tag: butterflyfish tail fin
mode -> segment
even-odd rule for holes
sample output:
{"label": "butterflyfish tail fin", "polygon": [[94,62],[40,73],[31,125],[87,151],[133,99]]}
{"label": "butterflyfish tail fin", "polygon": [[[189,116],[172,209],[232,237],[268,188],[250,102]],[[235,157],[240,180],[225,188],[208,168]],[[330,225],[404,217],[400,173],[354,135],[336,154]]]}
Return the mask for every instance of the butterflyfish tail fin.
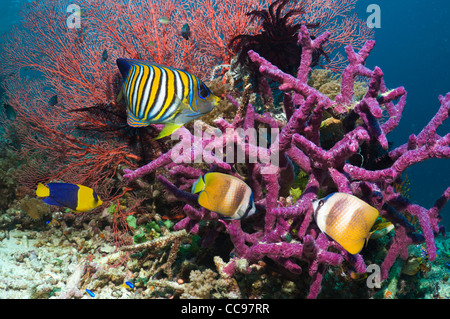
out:
{"label": "butterflyfish tail fin", "polygon": [[372,234],[371,232],[368,237],[365,239],[363,247],[364,249],[368,244],[369,239]]}
{"label": "butterflyfish tail fin", "polygon": [[[369,241],[369,240],[376,231],[374,231],[376,230],[369,232],[368,236],[365,239],[363,247],[364,248],[366,247]],[[374,236],[374,240],[375,238],[377,236]]]}
{"label": "butterflyfish tail fin", "polygon": [[183,124],[167,123],[163,128],[159,134],[155,139],[159,139],[170,135],[181,127],[183,126]]}
{"label": "butterflyfish tail fin", "polygon": [[39,197],[48,197],[50,194],[49,188],[41,183],[39,183],[37,187],[36,194]]}
{"label": "butterflyfish tail fin", "polygon": [[203,177],[204,176],[200,176],[198,180],[193,184],[192,189],[192,193],[194,194],[200,192],[204,190],[205,184]]}

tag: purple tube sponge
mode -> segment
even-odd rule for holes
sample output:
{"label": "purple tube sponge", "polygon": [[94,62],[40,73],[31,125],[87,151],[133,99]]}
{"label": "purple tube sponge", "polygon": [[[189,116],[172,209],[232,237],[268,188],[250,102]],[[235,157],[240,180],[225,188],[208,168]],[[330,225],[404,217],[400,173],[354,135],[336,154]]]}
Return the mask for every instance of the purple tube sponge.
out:
{"label": "purple tube sponge", "polygon": [[[252,104],[241,105],[231,96],[226,97],[236,107],[237,115],[231,124],[222,118],[215,120],[215,128],[198,121],[192,133],[184,128],[179,130],[180,142],[156,160],[134,171],[126,169],[124,177],[130,180],[142,176],[162,167],[169,168],[169,177],[158,176],[158,180],[180,199],[186,202],[184,209],[187,216],[175,225],[175,229],[185,229],[197,234],[200,220],[219,220],[219,215],[198,206],[196,196],[188,192],[193,183],[204,171],[190,167],[192,163],[201,160],[214,169],[237,176],[231,165],[235,157],[230,160],[224,155],[227,149],[240,150],[247,170],[246,181],[253,191],[258,213],[250,217],[251,223],[241,227],[245,220],[222,221],[225,227],[215,227],[214,231],[227,230],[234,246],[234,256],[223,269],[229,275],[239,272],[250,273],[252,265],[267,257],[294,274],[302,273],[305,266],[312,280],[308,297],[315,298],[319,294],[323,277],[328,267],[338,266],[345,260],[358,272],[366,272],[366,265],[361,254],[351,255],[338,244],[321,233],[314,221],[312,203],[318,197],[319,191],[326,194],[337,191],[354,194],[379,210],[380,214],[394,224],[395,232],[389,249],[381,266],[383,278],[387,278],[390,269],[397,257],[408,258],[408,245],[425,242],[430,260],[436,257],[435,235],[443,230],[439,225],[441,209],[450,198],[450,186],[430,209],[414,204],[393,189],[394,184],[408,167],[430,158],[450,158],[450,134],[440,136],[436,130],[449,116],[450,94],[438,97],[441,105],[436,114],[418,135],[412,134],[406,143],[389,152],[387,135],[397,127],[406,103],[406,92],[403,87],[387,90],[381,69],[376,67],[372,70],[364,65],[376,41],[367,41],[358,53],[350,45],[345,48],[349,63],[343,72],[340,93],[333,100],[307,84],[311,66],[311,53],[329,38],[328,32],[312,40],[306,27],[302,27],[297,38],[303,49],[297,77],[285,73],[253,51],[248,52],[249,58],[257,65],[262,76],[279,83],[278,89],[284,92],[284,107],[287,123],[282,123],[274,118],[271,113],[257,114]],[[325,111],[340,120],[348,119],[350,124],[343,133],[343,137],[327,150],[322,147],[320,141],[320,130]],[[374,163],[387,159],[379,170],[352,165],[350,159],[360,151],[362,145],[382,149],[385,154],[376,156]],[[285,194],[290,187],[294,176],[292,163],[296,164],[309,178],[301,195],[294,204],[288,206]],[[280,133],[265,145],[259,144],[243,133],[261,126]],[[355,98],[354,89],[355,79],[362,76],[368,79],[368,90],[361,100]],[[404,216],[404,211],[418,218],[420,231],[416,230]],[[262,85],[266,95],[271,93],[269,85]],[[182,186],[176,187],[168,178],[175,180]],[[386,112],[389,118],[382,121]]]}

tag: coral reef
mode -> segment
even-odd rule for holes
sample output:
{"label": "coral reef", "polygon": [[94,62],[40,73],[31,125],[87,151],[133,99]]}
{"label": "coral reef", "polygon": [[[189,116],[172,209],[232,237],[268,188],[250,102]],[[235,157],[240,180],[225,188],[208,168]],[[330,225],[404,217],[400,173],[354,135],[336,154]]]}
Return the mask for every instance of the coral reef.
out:
{"label": "coral reef", "polygon": [[0,135],[0,202],[0,211],[5,211],[9,206],[15,197],[17,185],[16,175],[18,166],[18,156],[11,150],[12,146],[11,141],[4,139],[2,135]]}
{"label": "coral reef", "polygon": [[[311,217],[313,212],[311,203],[318,195],[338,191],[356,195],[378,209],[381,215],[395,225],[395,234],[381,266],[381,276],[385,279],[398,256],[405,260],[408,256],[408,246],[425,242],[429,261],[436,258],[435,235],[442,231],[439,227],[439,212],[450,197],[450,186],[429,210],[414,204],[394,190],[393,184],[409,166],[430,158],[450,158],[450,134],[440,137],[435,131],[449,115],[450,95],[439,97],[441,107],[426,127],[417,135],[411,135],[407,143],[389,152],[387,134],[397,127],[406,103],[406,92],[403,86],[389,91],[385,85],[382,71],[377,66],[372,71],[363,65],[376,41],[367,41],[358,53],[350,45],[345,48],[349,63],[343,72],[340,91],[333,100],[307,84],[313,53],[329,36],[329,32],[312,39],[306,27],[302,26],[297,38],[303,49],[297,78],[285,73],[253,51],[249,51],[249,57],[258,64],[261,75],[279,83],[279,90],[284,91],[284,108],[287,121],[286,125],[272,118],[270,113],[256,114],[252,105],[247,101],[241,104],[228,95],[228,99],[237,107],[236,116],[231,124],[220,118],[214,121],[216,128],[200,122],[193,134],[186,129],[180,130],[181,142],[157,159],[135,170],[124,170],[126,179],[133,180],[164,166],[175,181],[182,181],[178,187],[161,175],[157,178],[178,198],[186,202],[184,209],[187,217],[175,225],[175,230],[185,229],[194,233],[200,232],[200,221],[219,219],[217,214],[196,207],[196,196],[185,191],[203,171],[188,164],[204,160],[213,169],[237,175],[235,168],[223,156],[225,148],[232,144],[246,155],[247,182],[252,188],[259,213],[250,219],[252,225],[240,220],[224,222],[210,233],[225,228],[234,244],[233,256],[223,270],[228,274],[251,273],[254,264],[266,256],[293,274],[301,274],[305,265],[311,280],[308,298],[317,297],[321,289],[321,282],[329,266],[339,266],[345,261],[359,274],[367,271],[362,254],[351,255],[320,232]],[[321,147],[320,130],[325,112],[346,123],[343,137],[328,150]],[[260,122],[273,130],[282,129],[277,137],[272,139],[270,147],[257,145],[240,134],[238,128],[257,128]],[[293,163],[309,176],[306,187],[294,205],[284,205],[280,197],[286,195],[294,178]],[[375,169],[352,165],[348,160],[359,151],[361,145],[369,148],[379,166]],[[368,78],[369,86],[362,99],[355,99],[354,83],[357,76]],[[417,232],[401,213],[406,212],[418,218],[421,232]],[[384,111],[390,118],[381,124]],[[252,162],[249,158],[258,159]]]}
{"label": "coral reef", "polygon": [[330,32],[329,42],[323,43],[323,47],[317,48],[313,54],[313,64],[317,64],[322,54],[326,60],[328,69],[336,71],[342,71],[345,61],[339,52],[340,47],[350,44],[356,49],[360,49],[365,41],[373,38],[374,30],[367,27],[366,23],[351,13],[355,6],[357,0],[340,1],[336,0],[305,1],[294,1],[279,0],[271,2],[266,10],[257,9],[251,10],[246,14],[254,20],[260,18],[261,22],[251,33],[248,27],[245,33],[232,37],[228,47],[238,54],[237,60],[240,64],[248,67],[253,75],[257,75],[257,71],[248,56],[248,50],[254,50],[285,72],[295,74],[300,63],[298,57],[301,53],[302,48],[300,43],[297,43],[297,32],[302,24],[309,27],[313,39],[325,31]]}
{"label": "coral reef", "polygon": [[[235,36],[257,32],[261,27],[246,16],[247,11],[260,10],[268,4],[256,0],[222,1],[197,1],[180,4],[174,0],[160,2],[152,0],[126,1],[80,1],[76,4],[80,8],[70,18],[80,15],[80,26],[67,27],[67,9],[72,3],[68,1],[56,1],[42,0],[25,4],[21,13],[21,23],[4,37],[1,45],[0,72],[4,82],[6,99],[18,115],[15,124],[22,147],[20,157],[29,159],[20,172],[20,182],[32,190],[38,182],[61,181],[78,183],[95,188],[102,198],[107,199],[116,195],[117,185],[111,185],[118,166],[135,167],[158,156],[164,145],[154,140],[151,128],[134,130],[124,124],[125,107],[116,101],[121,82],[115,64],[116,57],[143,59],[188,70],[205,80],[216,65],[230,63],[234,53],[228,48],[229,40]],[[320,19],[320,27],[329,26],[336,35],[334,44],[353,43],[372,37],[370,33],[361,32],[365,24],[348,23],[354,20],[345,18],[353,8],[356,0],[351,0],[343,4],[337,3],[325,5],[311,2],[305,3],[308,8],[308,24]],[[187,40],[180,36],[180,25],[189,24],[192,36]],[[169,23],[163,24],[158,21],[159,17],[166,17]]]}
{"label": "coral reef", "polygon": [[[407,100],[405,88],[387,89],[381,68],[370,69],[364,64],[374,46],[373,31],[349,14],[357,0],[304,0],[301,4],[303,15],[297,17],[298,10],[289,11],[286,0],[277,0],[265,14],[266,3],[253,0],[228,1],[204,0],[178,6],[176,1],[81,1],[82,27],[73,31],[65,26],[68,1],[32,1],[24,8],[22,25],[16,28],[3,46],[1,61],[5,93],[15,115],[0,114],[1,133],[0,154],[0,298],[231,298],[449,298],[450,240],[441,237],[440,211],[450,198],[450,186],[431,208],[423,208],[407,196],[406,168],[430,158],[450,158],[450,134],[440,136],[437,132],[450,113],[450,93],[439,97],[440,109],[421,132],[411,135],[406,143],[391,150],[387,135],[397,127]],[[138,129],[127,128],[124,108],[116,99],[120,83],[114,61],[116,57],[141,58],[189,70],[206,79],[215,67],[207,86],[223,100],[214,111],[178,130],[171,139],[154,140],[162,125]],[[390,221],[396,229],[380,238],[372,238],[361,252],[353,256],[319,230],[313,219],[312,201],[337,191],[354,194],[379,210],[382,222]],[[244,220],[222,220],[219,215],[200,207],[190,189],[199,176],[214,170],[244,179],[253,191],[257,213]],[[282,64],[254,47],[244,53],[253,63],[261,81],[255,87],[244,69],[235,64],[228,42],[237,35],[249,39],[264,28],[244,14],[250,10],[260,17],[270,13],[275,22],[293,23],[290,43],[302,48],[284,70]],[[33,196],[37,181],[62,180],[99,187],[106,196],[104,207],[85,213],[50,207]],[[369,266],[380,265],[382,287],[368,288]],[[330,56],[329,70],[313,69],[319,50]],[[178,26],[189,24],[191,37],[181,37]],[[334,52],[334,48],[351,43],[345,48],[346,60]],[[330,69],[344,71],[336,76]],[[167,24],[157,20],[165,16]]]}
{"label": "coral reef", "polygon": [[186,286],[183,293],[180,298],[187,299],[193,299],[197,298],[202,299],[207,299],[211,298],[211,292],[214,288],[217,274],[209,269],[204,270],[206,271],[201,272],[197,270],[191,271],[190,276],[190,282]]}
{"label": "coral reef", "polygon": [[[177,276],[171,280],[161,277],[155,279],[154,267],[138,264],[136,256],[122,266],[112,266],[121,253],[102,238],[108,229],[102,230],[99,234],[91,236],[93,225],[65,227],[52,222],[48,229],[38,231],[32,230],[12,230],[6,238],[0,237],[0,297],[33,299],[60,298],[168,298],[289,298],[300,297],[308,282],[306,274],[292,276],[276,272],[262,261],[251,266],[252,272],[248,274],[239,273],[230,277],[225,271],[227,264],[219,256],[214,257],[213,269],[198,265],[195,261],[180,256],[172,267]],[[399,258],[394,265],[389,278],[383,286],[373,297],[378,298],[448,298],[450,294],[448,289],[449,267],[450,258],[440,251],[449,246],[448,239],[437,238],[437,244],[439,257],[426,269],[421,269],[414,275],[403,274],[404,262]],[[344,270],[339,267],[334,272],[327,272],[323,290],[324,297],[364,297],[365,279],[343,279],[339,273]],[[413,246],[409,254],[417,259],[422,253],[421,245]],[[244,269],[249,266],[243,259],[238,265]],[[125,285],[126,281],[135,283],[133,290]],[[81,238],[85,239],[80,247],[76,244]],[[95,216],[96,224],[103,219],[99,216]],[[355,290],[347,291],[350,287],[359,289],[356,296]],[[88,295],[86,288],[94,293],[94,297]],[[151,264],[151,260],[146,261]]]}

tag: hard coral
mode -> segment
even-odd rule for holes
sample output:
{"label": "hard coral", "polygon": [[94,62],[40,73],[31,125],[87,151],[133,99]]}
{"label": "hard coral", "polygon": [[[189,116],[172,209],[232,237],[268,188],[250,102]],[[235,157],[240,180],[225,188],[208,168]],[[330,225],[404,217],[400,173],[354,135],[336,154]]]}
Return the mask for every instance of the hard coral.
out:
{"label": "hard coral", "polygon": [[27,214],[30,218],[34,220],[38,220],[42,219],[44,215],[49,214],[50,212],[49,206],[42,201],[42,200],[35,198],[24,198],[20,202],[19,201],[21,210]]}
{"label": "hard coral", "polygon": [[187,286],[184,292],[180,298],[185,299],[207,299],[211,298],[211,292],[214,290],[217,274],[210,269],[206,269],[205,271],[201,272],[198,270],[191,271],[190,276],[190,282],[185,286]]}
{"label": "hard coral", "polygon": [[[197,207],[197,196],[186,191],[204,170],[192,168],[190,163],[203,159],[213,169],[237,175],[231,163],[225,161],[224,150],[231,145],[245,153],[247,174],[246,181],[252,189],[259,213],[245,220],[222,221],[234,244],[233,257],[222,270],[230,276],[238,272],[249,273],[262,258],[269,258],[292,273],[300,275],[306,265],[311,282],[308,298],[317,297],[321,289],[322,278],[329,266],[339,266],[344,260],[358,273],[366,273],[366,264],[361,254],[352,255],[321,233],[313,220],[312,200],[318,198],[318,193],[327,194],[337,191],[356,195],[379,210],[380,214],[395,225],[395,234],[381,267],[382,278],[387,279],[389,270],[398,256],[407,259],[409,245],[425,242],[430,261],[436,258],[435,235],[442,230],[438,224],[440,211],[450,197],[450,186],[429,210],[414,204],[393,189],[394,183],[408,167],[430,158],[450,158],[450,134],[440,137],[435,131],[450,114],[450,93],[439,98],[442,107],[419,135],[411,135],[407,143],[389,152],[386,135],[398,126],[406,101],[406,92],[403,86],[389,91],[385,85],[382,71],[377,66],[372,70],[363,65],[376,42],[368,40],[358,53],[347,45],[348,65],[343,72],[339,95],[333,100],[309,85],[308,80],[315,50],[328,38],[329,32],[312,39],[306,26],[302,26],[297,38],[302,47],[301,63],[296,77],[284,72],[252,50],[248,52],[250,59],[259,66],[259,71],[263,76],[280,83],[279,90],[284,91],[284,109],[287,121],[285,125],[271,117],[271,113],[257,114],[250,103],[239,104],[231,96],[227,97],[238,109],[232,124],[220,118],[215,121],[217,129],[200,123],[195,134],[180,128],[181,142],[157,159],[134,171],[125,169],[125,178],[134,179],[164,167],[183,184],[179,188],[162,176],[157,177],[172,193],[187,203],[184,208],[187,217],[174,226],[176,230],[185,229],[197,234],[202,220],[218,220],[218,214]],[[348,122],[342,138],[328,150],[321,146],[320,131],[325,111],[337,119]],[[295,204],[289,206],[279,197],[292,184],[294,173],[292,161],[309,177],[306,186]],[[240,134],[238,128],[256,128],[261,124],[281,131],[269,146],[257,145]],[[352,165],[348,162],[365,145],[383,150],[373,163],[389,158],[374,169]],[[368,89],[361,100],[355,101],[354,83],[357,75],[369,79]],[[421,232],[417,232],[404,216],[403,211],[418,218]],[[385,109],[390,118],[380,123]],[[198,138],[199,128],[206,130],[202,138]],[[258,158],[255,163],[249,158]]]}

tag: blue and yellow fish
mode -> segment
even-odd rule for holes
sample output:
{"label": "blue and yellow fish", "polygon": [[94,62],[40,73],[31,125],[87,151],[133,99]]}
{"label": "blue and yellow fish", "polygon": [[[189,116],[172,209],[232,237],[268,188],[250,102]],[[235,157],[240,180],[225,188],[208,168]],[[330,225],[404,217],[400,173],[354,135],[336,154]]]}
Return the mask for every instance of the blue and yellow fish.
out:
{"label": "blue and yellow fish", "polygon": [[121,93],[127,103],[127,123],[133,127],[140,127],[152,124],[166,124],[157,139],[171,134],[183,125],[211,111],[220,101],[199,78],[189,72],[146,61],[118,58],[117,64],[124,80],[123,87]]}
{"label": "blue and yellow fish", "polygon": [[70,208],[75,211],[80,212],[88,211],[99,206],[103,203],[94,190],[88,187],[76,184],[64,183],[49,183],[46,185],[39,183],[37,187],[36,194],[39,197],[43,197],[43,201],[49,205],[62,206]]}
{"label": "blue and yellow fish", "polygon": [[194,184],[192,188],[192,193],[196,193],[200,192],[198,199],[198,204],[209,210],[220,214],[230,219],[239,219],[247,217],[255,213],[256,211],[251,188],[244,182],[238,178],[230,175],[214,172],[210,172],[199,178]]}
{"label": "blue and yellow fish", "polygon": [[91,290],[87,289],[86,290],[86,291],[90,296],[94,298],[95,296],[95,295]]}
{"label": "blue and yellow fish", "polygon": [[324,198],[313,201],[314,215],[316,223],[321,231],[330,237],[343,247],[347,251],[351,254],[356,254],[360,252],[365,245],[372,234],[371,230],[379,214],[378,210],[357,197],[353,195],[344,193],[332,193]]}
{"label": "blue and yellow fish", "polygon": [[135,285],[129,281],[127,281],[123,284],[121,285],[128,290],[130,290],[134,289]]}

